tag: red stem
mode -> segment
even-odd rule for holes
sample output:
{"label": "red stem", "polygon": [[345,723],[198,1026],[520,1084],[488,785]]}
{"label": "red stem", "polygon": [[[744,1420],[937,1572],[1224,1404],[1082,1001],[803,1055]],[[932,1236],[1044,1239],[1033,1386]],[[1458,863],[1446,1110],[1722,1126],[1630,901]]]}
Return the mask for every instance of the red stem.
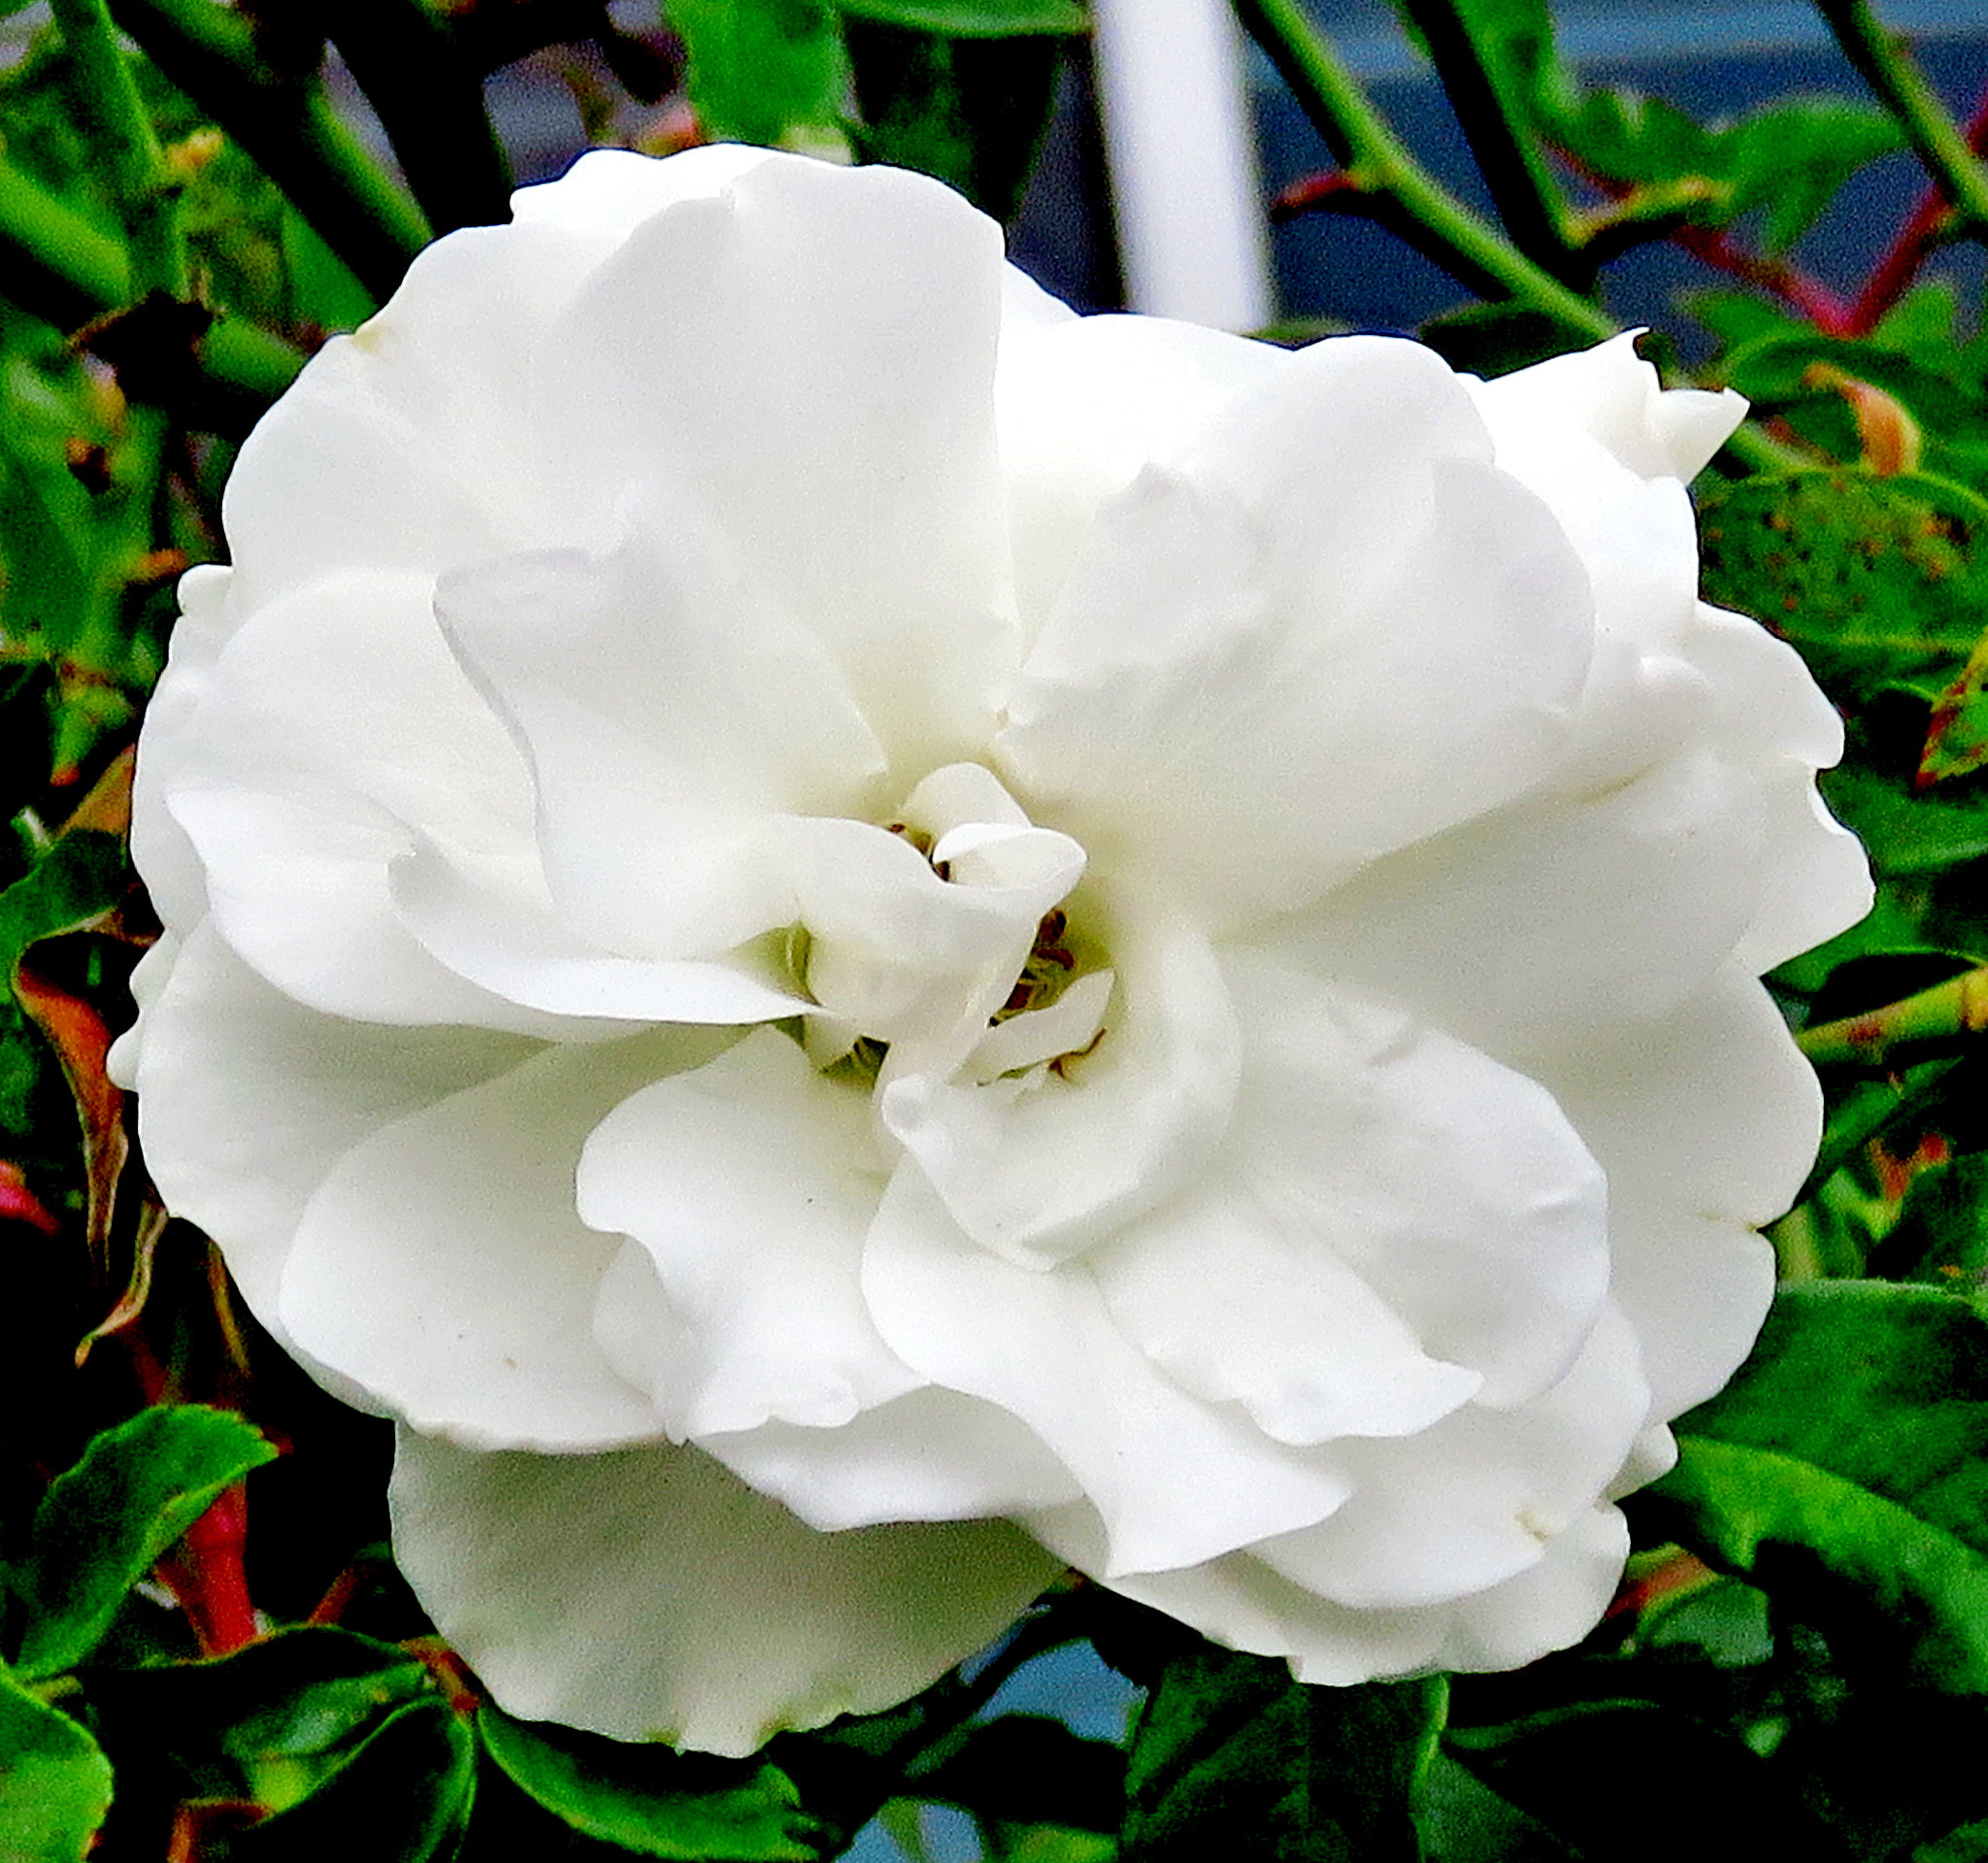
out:
{"label": "red stem", "polygon": [[225,1490],[187,1531],[175,1551],[159,1562],[158,1574],[177,1597],[206,1656],[218,1656],[238,1649],[260,1636],[247,1582],[245,1560],[247,1523],[246,1493],[240,1482]]}
{"label": "red stem", "polygon": [[[1857,337],[1869,334],[1905,291],[1943,234],[1951,215],[1951,205],[1936,184],[1928,186],[1848,312],[1842,335]],[[1978,154],[1988,152],[1988,92],[1984,92],[1965,131],[1969,147]]]}
{"label": "red stem", "polygon": [[1688,225],[1673,230],[1672,240],[1714,269],[1740,279],[1781,298],[1827,336],[1848,335],[1852,306],[1830,286],[1785,261],[1763,258],[1735,245],[1724,230]]}
{"label": "red stem", "polygon": [[1358,183],[1342,169],[1302,177],[1282,188],[1272,200],[1269,211],[1273,223],[1281,223],[1309,212],[1335,206],[1340,196],[1360,191]]}

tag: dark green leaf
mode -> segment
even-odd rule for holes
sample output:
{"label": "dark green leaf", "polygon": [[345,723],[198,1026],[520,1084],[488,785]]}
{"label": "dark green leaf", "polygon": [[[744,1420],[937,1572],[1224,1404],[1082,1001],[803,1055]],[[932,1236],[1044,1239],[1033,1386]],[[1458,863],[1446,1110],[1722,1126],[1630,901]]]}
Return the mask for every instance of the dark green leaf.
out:
{"label": "dark green leaf", "polygon": [[1427,1863],[1579,1863],[1577,1852],[1446,1754],[1439,1754],[1431,1766],[1424,1806],[1418,1819]]}
{"label": "dark green leaf", "polygon": [[109,1810],[113,1785],[112,1768],[87,1731],[0,1669],[0,1857],[11,1863],[81,1863]]}
{"label": "dark green leaf", "polygon": [[1756,615],[1800,649],[1826,687],[1841,702],[1858,702],[1884,685],[1905,685],[1930,699],[1953,680],[1980,636],[1988,602],[1988,564],[1975,543],[1988,515],[1988,504],[1959,485],[1919,475],[1883,478],[1839,469],[1753,479],[1707,491],[1701,508],[1706,600]]}
{"label": "dark green leaf", "polygon": [[473,1810],[476,1784],[476,1744],[468,1725],[438,1698],[411,1703],[390,1713],[321,1783],[296,1803],[215,1846],[215,1863],[295,1863],[298,1858],[366,1858],[368,1863],[422,1863],[454,1855]]}
{"label": "dark green leaf", "polygon": [[1034,1714],[1009,1714],[971,1729],[965,1741],[939,1765],[918,1773],[912,1782],[921,1797],[958,1805],[985,1822],[1019,1825],[1053,1825],[1076,1830],[1115,1833],[1123,1819],[1127,1758],[1114,1743],[1081,1738],[1060,1720]]}
{"label": "dark green leaf", "polygon": [[944,180],[996,218],[1011,219],[1017,209],[1049,117],[1063,50],[1057,41],[1041,37],[1001,40],[957,39],[854,19],[846,29],[861,122],[853,129],[863,158],[914,169]]}
{"label": "dark green leaf", "polygon": [[1826,1611],[1883,1613],[1916,1686],[1966,1692],[1988,1692],[1988,1321],[1967,1301],[1923,1287],[1875,1282],[1825,1282],[1784,1290],[1750,1359],[1725,1391],[1677,1421],[1680,1463],[1637,1504],[1658,1529],[1723,1568],[1750,1576],[1773,1596],[1818,1596]]}
{"label": "dark green leaf", "polygon": [[198,1405],[151,1408],[92,1441],[78,1463],[52,1482],[35,1515],[28,1557],[14,1580],[28,1612],[17,1666],[29,1676],[54,1675],[83,1661],[106,1632],[127,1591],[199,1516],[223,1489],[278,1452],[252,1426],[237,1415]]}
{"label": "dark green leaf", "polygon": [[1130,1754],[1123,1863],[1197,1863],[1232,1851],[1238,1832],[1250,1833],[1250,1857],[1301,1863],[1411,1863],[1420,1855],[1411,1808],[1443,1721],[1445,1686],[1441,1679],[1342,1688],[1309,1686],[1293,1680],[1286,1664],[1203,1645],[1171,1661],[1137,1726]]}
{"label": "dark green leaf", "polygon": [[1073,0],[833,0],[839,11],[846,16],[920,31],[958,37],[1001,37],[1012,35],[1083,33],[1089,24],[1084,9]]}
{"label": "dark green leaf", "polygon": [[688,60],[686,86],[703,127],[711,137],[772,146],[791,146],[827,137],[840,140],[839,121],[848,81],[846,56],[837,14],[827,0],[668,0],[668,19],[684,40]]}
{"label": "dark green leaf", "polygon": [[524,1723],[485,1706],[478,1722],[485,1748],[503,1771],[531,1797],[583,1834],[642,1855],[696,1863],[718,1858],[730,1863],[806,1863],[816,1854],[795,1786],[778,1767],[760,1760],[734,1761],[613,1741],[545,1724]]}
{"label": "dark green leaf", "polygon": [[1988,1290],[1988,1153],[1971,1152],[1919,1172],[1908,1188],[1897,1223],[1872,1260],[1872,1269],[1886,1278],[1910,1281],[1974,1295]]}

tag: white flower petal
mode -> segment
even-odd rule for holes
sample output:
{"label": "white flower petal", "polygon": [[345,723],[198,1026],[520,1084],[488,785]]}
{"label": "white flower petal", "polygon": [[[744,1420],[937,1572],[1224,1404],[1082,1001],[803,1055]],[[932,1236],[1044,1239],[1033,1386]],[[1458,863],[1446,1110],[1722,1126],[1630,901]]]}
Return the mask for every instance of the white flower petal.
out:
{"label": "white flower petal", "polygon": [[1745,399],[1733,391],[1663,390],[1655,369],[1636,354],[1634,330],[1587,349],[1565,354],[1474,386],[1478,401],[1495,433],[1519,437],[1535,433],[1564,434],[1570,426],[1601,443],[1621,463],[1643,478],[1692,479],[1739,425],[1746,411]]}
{"label": "white flower petal", "polygon": [[727,1754],[747,1754],[779,1729],[815,1727],[845,1713],[872,1713],[911,1695],[992,1639],[1062,1568],[1024,1534],[1003,1522],[895,1524],[822,1535],[747,1487],[697,1449],[655,1446],[593,1455],[481,1454],[403,1430],[391,1492],[396,1558],[443,1634],[462,1652],[506,1712],[530,1719],[551,1719],[626,1740],[662,1740]]}
{"label": "white flower petal", "polygon": [[580,156],[557,181],[517,189],[511,199],[515,223],[548,225],[566,232],[592,235],[611,250],[646,220],[679,202],[717,195],[735,180],[765,162],[792,159],[762,149],[733,144],[712,144],[686,150],[665,163],[620,149],[595,149]]}
{"label": "white flower petal", "polygon": [[1021,612],[1032,632],[1044,622],[1101,507],[1134,481],[1150,458],[1176,449],[1232,396],[1270,376],[1284,360],[1281,350],[1194,324],[1140,316],[1071,316],[1037,321],[1004,314],[996,390],[1002,458],[1008,481]]}
{"label": "white flower petal", "polygon": [[556,914],[535,850],[507,858],[451,851],[423,839],[388,870],[391,896],[403,921],[426,950],[458,976],[520,1007],[574,1019],[566,1039],[626,1033],[625,1023],[744,1024],[794,1016],[809,1010],[759,950],[741,952],[721,960],[642,960],[601,949],[579,937]]}
{"label": "white flower petal", "polygon": [[674,1434],[694,1437],[747,1430],[773,1419],[823,1428],[838,1425],[921,1382],[886,1347],[864,1307],[859,1280],[863,1240],[887,1172],[875,1148],[868,1098],[855,1084],[818,1076],[794,1041],[760,1029],[709,1064],[644,1087],[613,1109],[589,1137],[578,1168],[577,1194],[580,1218],[597,1230],[632,1238],[650,1255],[670,1307],[693,1343],[694,1362],[687,1372],[665,1368],[683,1407],[669,1417]]}
{"label": "white flower petal", "polygon": [[1269,958],[1236,952],[1224,965],[1244,1032],[1245,1063],[1229,1158],[1252,1197],[1282,1224],[1331,1249],[1404,1319],[1432,1356],[1483,1374],[1479,1403],[1507,1406],[1529,1399],[1566,1376],[1605,1311],[1608,1274],[1606,1183],[1584,1134],[1543,1086],[1438,1029],[1353,990],[1324,985]]}
{"label": "white flower petal", "polygon": [[258,1319],[294,1350],[279,1311],[279,1287],[301,1214],[315,1191],[343,1157],[389,1124],[515,1067],[538,1048],[532,1041],[489,1031],[394,1027],[323,1017],[283,996],[240,961],[210,923],[200,925],[177,951],[148,1009],[135,1081],[146,1161],[171,1210],[205,1229],[223,1248],[233,1276]]}
{"label": "white flower petal", "polygon": [[693,473],[743,556],[776,577],[782,597],[838,657],[859,705],[908,783],[933,766],[980,753],[1015,647],[993,426],[992,385],[1003,271],[999,229],[931,180],[879,166],[844,171],[797,158],[770,158],[730,182],[718,199],[682,201],[635,230],[593,278],[542,348],[533,389],[549,466],[577,508],[609,510],[625,485]]}
{"label": "white flower petal", "polygon": [[1549,1391],[1519,1408],[1496,1411],[1467,1404],[1404,1442],[1347,1442],[1340,1456],[1356,1486],[1344,1505],[1323,1523],[1257,1545],[1254,1555],[1316,1595],[1362,1610],[1427,1607],[1500,1583],[1539,1562],[1552,1542],[1591,1511],[1642,1430],[1649,1408],[1636,1337],[1618,1310],[1609,1310],[1568,1376]]}
{"label": "white flower petal", "polygon": [[1480,1040],[1508,1028],[1550,1029],[1663,1014],[1698,991],[1729,955],[1755,914],[1763,837],[1760,783],[1702,749],[1680,754],[1604,793],[1525,804],[1378,861],[1334,893],[1325,910],[1280,941],[1317,975],[1351,979]]}
{"label": "white flower petal", "polygon": [[711,1058],[721,1038],[700,1031],[680,1031],[588,1047],[554,1047],[502,1076],[388,1125],[343,1156],[306,1206],[282,1276],[279,1308],[284,1326],[304,1349],[375,1394],[417,1428],[480,1447],[590,1448],[658,1438],[665,1428],[645,1396],[616,1375],[592,1339],[597,1283],[617,1244],[582,1224],[574,1208],[574,1174],[586,1135],[615,1103],[643,1084]]}
{"label": "white flower petal", "polygon": [[1542,504],[1488,463],[1490,444],[1456,378],[1414,346],[1347,338],[1302,352],[1175,459],[1152,465],[1103,513],[1015,690],[1000,744],[1004,772],[1039,815],[1062,823],[1109,869],[1191,897],[1204,922],[1230,927],[1306,902],[1363,861],[1487,812],[1544,776],[1569,736],[1592,649],[1590,600],[1581,567]]}
{"label": "white flower petal", "polygon": [[[199,851],[216,922],[238,952],[281,989],[323,1013],[375,1021],[453,1022],[545,1033],[547,1021],[468,983],[428,955],[402,922],[389,895],[388,869],[421,832],[468,846],[529,846],[530,791],[521,760],[443,649],[418,577],[351,572],[265,606],[227,642],[204,682],[196,709],[177,727],[178,749],[155,793]],[[390,682],[378,677],[382,662],[396,669]]]}
{"label": "white flower petal", "polygon": [[559,551],[497,559],[443,581],[435,604],[447,640],[513,728],[531,761],[547,880],[564,915],[629,955],[666,958],[715,955],[794,917],[793,902],[774,859],[757,848],[756,819],[778,810],[869,813],[885,760],[822,645],[783,612],[699,512],[652,483],[628,504],[628,536],[605,557]]}
{"label": "white flower petal", "polygon": [[1176,1198],[1133,1225],[1088,1258],[1113,1322],[1174,1381],[1208,1403],[1240,1403],[1267,1435],[1284,1444],[1311,1445],[1350,1436],[1402,1437],[1423,1430],[1472,1397],[1482,1386],[1482,1375],[1430,1358],[1407,1324],[1310,1229],[1289,1223],[1231,1176],[1203,1190]]}
{"label": "white flower petal", "polygon": [[864,1254],[863,1288],[879,1328],[899,1356],[933,1382],[998,1405],[1027,1423],[1071,1472],[1107,1525],[1106,1572],[1159,1570],[1197,1563],[1262,1537],[1323,1518],[1345,1497],[1345,1482],[1322,1454],[1276,1446],[1232,1410],[1204,1404],[1171,1382],[1118,1331],[1083,1263],[1044,1272],[1016,1266],[974,1245],[957,1231],[920,1175],[907,1167],[892,1180]]}
{"label": "white flower petal", "polygon": [[1133,911],[1114,916],[1100,899],[1079,907],[1107,924],[1123,1008],[1106,1010],[1105,1033],[1096,1049],[1063,1070],[974,1084],[921,1073],[889,1078],[878,1096],[879,1116],[943,1200],[955,1222],[979,1245],[1025,1266],[1046,1266],[1088,1248],[1189,1181],[1218,1139],[1231,1112],[1240,1058],[1239,1039],[1219,969],[1208,942],[1190,927]]}

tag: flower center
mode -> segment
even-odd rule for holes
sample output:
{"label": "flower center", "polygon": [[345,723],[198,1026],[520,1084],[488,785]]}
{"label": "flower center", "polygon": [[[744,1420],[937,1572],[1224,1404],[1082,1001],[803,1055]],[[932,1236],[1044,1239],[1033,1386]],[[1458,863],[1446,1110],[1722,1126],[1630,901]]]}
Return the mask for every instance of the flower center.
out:
{"label": "flower center", "polygon": [[1063,1077],[1101,1041],[1113,981],[1099,946],[1077,933],[1067,905],[1084,871],[1084,851],[1065,835],[1034,825],[994,776],[978,765],[951,765],[927,777],[880,830],[837,824],[847,846],[818,913],[803,893],[805,948],[795,949],[795,969],[821,1011],[806,1019],[805,1043],[817,1064],[878,1086],[912,1074],[979,1083],[1044,1071]]}

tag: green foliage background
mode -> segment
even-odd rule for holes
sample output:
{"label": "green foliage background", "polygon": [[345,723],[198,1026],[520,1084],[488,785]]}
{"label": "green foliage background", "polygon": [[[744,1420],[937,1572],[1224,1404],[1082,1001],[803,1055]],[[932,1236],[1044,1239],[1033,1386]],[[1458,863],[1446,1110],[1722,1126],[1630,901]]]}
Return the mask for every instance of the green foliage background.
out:
{"label": "green foliage background", "polygon": [[[1236,0],[1236,12],[1310,116],[1327,166],[1276,208],[1368,216],[1445,266],[1461,302],[1424,334],[1460,364],[1492,373],[1613,333],[1607,268],[1635,245],[1672,241],[1705,265],[1705,288],[1679,309],[1712,344],[1698,380],[1740,387],[1756,413],[1699,488],[1708,599],[1758,615],[1797,646],[1850,721],[1850,754],[1824,790],[1868,845],[1881,887],[1871,918],[1771,979],[1830,1096],[1821,1159],[1774,1231],[1785,1285],[1754,1357],[1725,1393],[1681,1419],[1678,1468],[1629,1505],[1640,1549],[1609,1616],[1581,1647],[1513,1674],[1316,1690],[1077,1580],[1045,1597],[994,1653],[893,1713],[780,1740],[744,1763],[625,1747],[503,1716],[422,1618],[383,1545],[384,1428],[322,1397],[238,1312],[212,1246],[159,1209],[103,1061],[152,920],[125,855],[131,743],[163,652],[177,574],[218,553],[217,498],[237,443],[326,334],[360,322],[431,235],[506,216],[509,160],[484,108],[483,80],[527,53],[560,59],[590,126],[657,150],[708,134],[926,168],[1007,218],[1027,187],[1063,63],[1088,24],[1077,0],[665,0],[653,33],[629,32],[595,0],[358,0],[266,9],[198,0],[56,0],[21,62],[0,73],[0,1195],[11,1327],[0,1419],[0,1858],[16,1863],[371,1858],[829,1859],[877,1816],[917,1854],[920,1806],[954,1806],[1008,1863],[1184,1863],[1204,1857],[1624,1863],[1680,1855],[1959,1863],[1988,1855],[1988,334],[1923,267],[1942,243],[1988,237],[1988,111],[1958,123],[1864,0],[1815,0],[1844,54],[1842,86],[1715,124],[1579,78],[1558,57],[1547,0],[1397,0],[1463,126],[1497,211],[1478,216],[1423,170],[1294,0]],[[1854,296],[1803,274],[1799,244],[1863,165],[1906,149],[1926,167],[1926,197]],[[1143,1692],[1124,1742],[1081,1739],[1057,1718],[985,1713],[1005,1680],[1043,1654],[1083,1643]],[[398,173],[373,159],[327,99],[326,48],[334,45],[389,138]]]}

